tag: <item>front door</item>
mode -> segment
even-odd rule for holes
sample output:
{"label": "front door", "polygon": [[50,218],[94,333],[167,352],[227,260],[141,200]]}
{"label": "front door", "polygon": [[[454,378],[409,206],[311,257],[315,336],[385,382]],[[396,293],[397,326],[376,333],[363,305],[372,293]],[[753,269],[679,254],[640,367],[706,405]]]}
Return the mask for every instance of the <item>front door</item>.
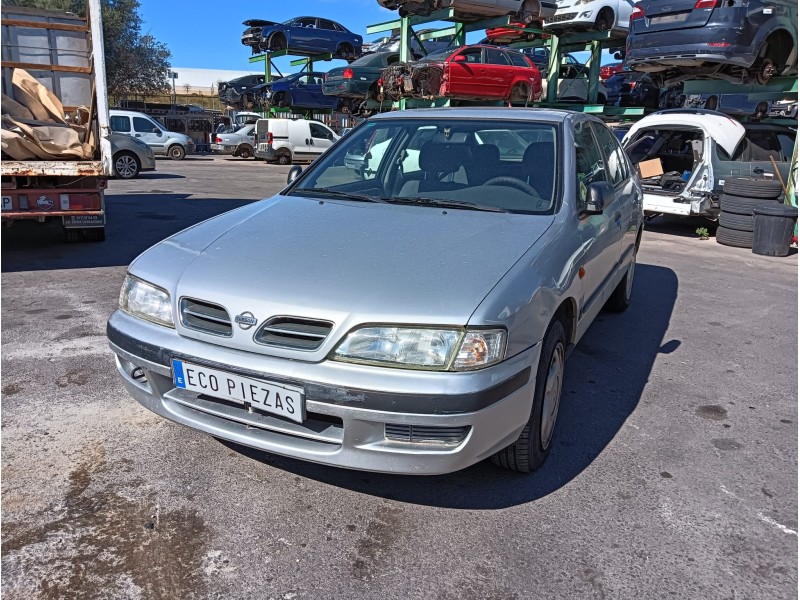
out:
{"label": "front door", "polygon": [[335,139],[335,133],[320,123],[309,122],[310,137],[311,135],[309,152],[313,155],[312,158],[317,156],[323,152],[332,145]]}
{"label": "front door", "polygon": [[446,67],[448,71],[448,95],[456,97],[472,97],[486,95],[485,76],[485,66],[483,62],[482,51],[481,47],[468,47],[450,57]]}
{"label": "front door", "polygon": [[164,153],[166,140],[167,137],[161,128],[156,125],[153,121],[148,118],[135,116],[132,117],[134,136],[147,144],[152,148],[155,153]]}

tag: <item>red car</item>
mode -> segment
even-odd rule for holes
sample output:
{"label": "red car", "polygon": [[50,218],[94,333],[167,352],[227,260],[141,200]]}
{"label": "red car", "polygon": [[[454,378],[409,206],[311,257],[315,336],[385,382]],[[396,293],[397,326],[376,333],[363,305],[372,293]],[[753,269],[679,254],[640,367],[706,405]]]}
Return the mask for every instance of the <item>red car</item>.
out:
{"label": "red car", "polygon": [[600,79],[604,82],[611,77],[623,71],[623,63],[620,62],[616,63],[611,63],[600,67],[600,71],[599,73]]}
{"label": "red car", "polygon": [[395,100],[402,98],[433,98],[444,97],[467,100],[500,99],[516,103],[539,101],[542,96],[542,80],[538,69],[521,53],[514,50],[484,45],[474,45],[448,49],[431,54],[417,62],[396,64],[385,69],[379,82],[379,99],[388,98]]}
{"label": "red car", "polygon": [[535,39],[547,39],[551,36],[547,34],[541,34],[529,30],[542,30],[543,26],[542,21],[534,21],[528,24],[520,22],[511,22],[506,26],[498,27],[491,29],[487,29],[485,33],[490,43],[497,44],[508,44],[521,41],[531,41]]}

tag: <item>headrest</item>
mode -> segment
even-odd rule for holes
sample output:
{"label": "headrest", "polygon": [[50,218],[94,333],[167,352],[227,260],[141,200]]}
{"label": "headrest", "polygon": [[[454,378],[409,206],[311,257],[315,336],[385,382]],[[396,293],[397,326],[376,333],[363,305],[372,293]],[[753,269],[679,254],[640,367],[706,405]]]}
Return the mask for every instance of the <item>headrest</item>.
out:
{"label": "headrest", "polygon": [[441,143],[435,143],[431,141],[424,144],[420,150],[419,159],[420,169],[426,172],[435,173],[455,173],[469,158],[469,149],[463,144]]}
{"label": "headrest", "polygon": [[477,164],[486,163],[496,163],[500,161],[500,152],[498,146],[490,144],[481,144],[470,147],[473,159]]}
{"label": "headrest", "polygon": [[543,164],[550,165],[554,164],[554,148],[552,143],[548,142],[534,142],[529,145],[523,156],[523,165],[527,167],[538,163]]}

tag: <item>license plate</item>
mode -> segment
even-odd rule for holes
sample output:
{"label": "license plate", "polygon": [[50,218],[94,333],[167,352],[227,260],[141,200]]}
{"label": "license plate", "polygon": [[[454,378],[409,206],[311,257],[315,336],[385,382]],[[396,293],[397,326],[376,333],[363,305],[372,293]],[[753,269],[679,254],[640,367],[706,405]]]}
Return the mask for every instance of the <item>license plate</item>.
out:
{"label": "license plate", "polygon": [[218,144],[211,144],[211,149],[214,150],[222,150],[223,148],[224,147]]}
{"label": "license plate", "polygon": [[680,13],[678,14],[661,16],[657,17],[651,17],[651,24],[672,23],[676,23],[686,21],[689,13]]}
{"label": "license plate", "polygon": [[2,209],[3,211],[12,210],[13,207],[12,202],[12,198],[9,196],[2,196]]}
{"label": "license plate", "polygon": [[275,383],[241,376],[208,367],[195,365],[173,358],[172,363],[174,383],[176,387],[220,398],[255,407],[265,412],[285,417],[301,424],[304,418],[304,392],[302,388]]}
{"label": "license plate", "polygon": [[72,215],[63,217],[63,225],[68,228],[101,227],[105,225],[105,215]]}

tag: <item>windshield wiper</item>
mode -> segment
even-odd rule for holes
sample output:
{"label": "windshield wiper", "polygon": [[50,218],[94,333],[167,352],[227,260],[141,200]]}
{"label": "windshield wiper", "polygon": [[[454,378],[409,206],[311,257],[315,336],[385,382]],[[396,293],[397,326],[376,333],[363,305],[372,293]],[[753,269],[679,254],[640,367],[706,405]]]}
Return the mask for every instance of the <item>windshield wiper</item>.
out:
{"label": "windshield wiper", "polygon": [[312,188],[306,189],[296,188],[291,195],[313,195],[317,194],[322,195],[326,195],[354,200],[368,202],[386,203],[386,199],[379,197],[372,196],[361,194],[357,194],[326,188]]}
{"label": "windshield wiper", "polygon": [[393,203],[404,204],[415,204],[443,208],[453,208],[491,212],[509,212],[505,209],[499,207],[482,205],[466,202],[453,200],[437,199],[421,197],[394,197],[383,200]]}

